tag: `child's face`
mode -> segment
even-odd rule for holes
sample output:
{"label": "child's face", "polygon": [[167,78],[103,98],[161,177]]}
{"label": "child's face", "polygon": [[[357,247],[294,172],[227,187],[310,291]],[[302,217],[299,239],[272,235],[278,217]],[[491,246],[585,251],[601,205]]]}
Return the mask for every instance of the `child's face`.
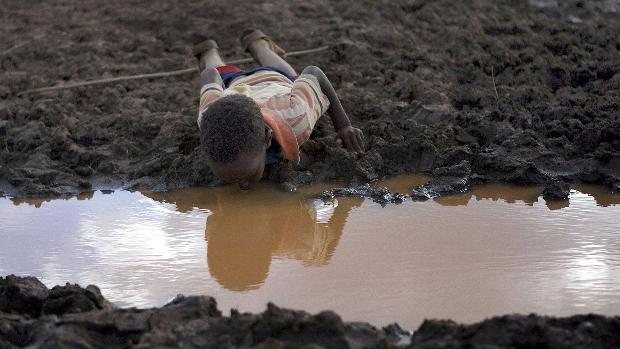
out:
{"label": "child's face", "polygon": [[238,184],[240,188],[244,190],[248,189],[249,185],[260,181],[264,171],[266,154],[264,149],[261,149],[261,151],[250,154],[242,154],[239,158],[232,162],[228,163],[220,163],[208,161],[209,166],[216,176],[228,182]]}

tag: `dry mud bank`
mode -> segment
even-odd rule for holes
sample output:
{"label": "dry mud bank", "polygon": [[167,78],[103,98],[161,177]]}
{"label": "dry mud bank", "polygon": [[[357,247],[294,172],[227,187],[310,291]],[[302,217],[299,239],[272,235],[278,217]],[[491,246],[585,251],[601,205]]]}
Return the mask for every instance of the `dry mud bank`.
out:
{"label": "dry mud bank", "polygon": [[304,144],[301,165],[293,169],[286,166],[270,170],[269,178],[295,186],[313,182],[340,180],[362,183],[393,174],[424,173],[465,184],[492,181],[538,185],[558,180],[603,183],[618,191],[620,184],[620,17],[618,1],[416,1],[303,1],[233,2],[106,1],[55,2],[7,0],[2,4],[0,75],[0,190],[7,194],[24,197],[69,194],[93,188],[137,188],[161,190],[184,187],[217,184],[198,150],[199,134],[195,123],[198,79],[194,76],[128,82],[18,97],[17,92],[34,87],[120,75],[172,70],[194,65],[189,49],[194,35],[205,32],[219,40],[224,56],[234,58],[242,56],[237,37],[248,26],[262,27],[289,51],[330,44],[329,51],[290,59],[298,69],[311,64],[322,66],[334,83],[354,124],[364,129],[368,151],[360,157],[346,152],[333,141],[334,132],[327,118],[321,120],[310,141]]}
{"label": "dry mud bank", "polygon": [[26,347],[49,348],[253,348],[501,348],[613,348],[620,346],[620,318],[594,315],[584,315],[561,318],[516,315],[497,317],[470,325],[462,325],[446,320],[427,320],[412,334],[393,324],[381,330],[365,323],[344,323],[337,314],[327,311],[314,315],[301,311],[286,310],[269,303],[264,313],[253,314],[231,311],[230,316],[223,316],[212,297],[177,297],[164,307],[147,309],[118,309],[104,299],[96,286],[81,287],[69,284],[48,289],[37,278],[8,276],[0,279],[0,348],[21,348]]}

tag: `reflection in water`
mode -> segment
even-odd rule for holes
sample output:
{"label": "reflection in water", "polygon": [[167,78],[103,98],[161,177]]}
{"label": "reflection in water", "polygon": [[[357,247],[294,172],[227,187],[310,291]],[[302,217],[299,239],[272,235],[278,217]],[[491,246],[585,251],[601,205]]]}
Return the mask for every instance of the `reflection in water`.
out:
{"label": "reflection in water", "polygon": [[411,175],[404,175],[379,181],[376,186],[383,187],[387,187],[391,192],[405,194],[409,193],[413,187],[422,185],[426,183],[430,180],[430,177],[425,176]]}
{"label": "reflection in water", "polygon": [[620,204],[620,194],[614,194],[610,193],[608,188],[604,186],[587,184],[577,184],[574,189],[578,192],[585,194],[587,194],[595,199],[597,206],[606,207],[614,205]]}
{"label": "reflection in water", "polygon": [[[463,193],[445,196],[434,199],[435,202],[444,206],[460,206],[467,205],[473,199],[478,201],[483,200],[502,201],[510,203],[522,202],[529,206],[531,206],[538,201],[543,192],[543,188],[538,186],[522,186],[503,184],[486,184],[488,185],[477,186]],[[578,184],[574,186],[573,194],[578,193],[587,194],[594,198],[597,206],[606,207],[613,205],[620,204],[620,195],[611,193],[606,186],[587,184]],[[425,184],[429,179],[429,177],[421,176],[400,176],[398,177],[378,182],[377,186],[384,186],[388,188],[393,192],[404,193],[409,193],[412,187]],[[556,200],[545,202],[550,211],[570,207],[570,200]]]}
{"label": "reflection in water", "polygon": [[77,195],[73,197],[57,198],[37,198],[29,199],[11,198],[11,201],[15,204],[13,205],[19,206],[20,204],[24,204],[31,205],[37,208],[41,207],[43,203],[52,201],[57,200],[68,200],[72,199],[83,200],[89,200],[93,198],[95,191],[87,191],[89,192],[84,192]]}
{"label": "reflection in water", "polygon": [[302,261],[305,266],[322,266],[328,263],[336,248],[350,209],[361,205],[362,199],[345,200],[341,205],[336,202],[328,204],[293,193],[281,193],[269,186],[261,186],[240,195],[239,190],[233,186],[213,189],[199,189],[169,193],[143,193],[148,197],[163,202],[175,203],[179,212],[186,212],[194,208],[208,209],[211,213],[206,222],[205,237],[208,242],[207,253],[208,267],[212,277],[227,289],[235,291],[245,291],[255,289],[261,286],[267,277],[272,257],[284,257]]}
{"label": "reflection in water", "polygon": [[446,206],[456,206],[467,205],[473,197],[478,201],[483,200],[489,200],[496,201],[501,200],[510,203],[522,202],[531,207],[538,199],[542,192],[542,188],[538,187],[529,187],[510,185],[490,184],[488,185],[475,187],[467,192],[460,194],[441,197],[434,200],[439,204]]}
{"label": "reflection in water", "polygon": [[[604,187],[576,186],[566,207],[552,211],[541,197],[541,188],[486,185],[456,196],[428,202],[408,202],[383,208],[369,201],[349,197],[327,204],[311,199],[307,192],[283,193],[265,185],[243,194],[233,187],[188,190],[169,193],[132,193],[121,191],[106,196],[99,192],[67,200],[40,201],[0,199],[0,275],[13,273],[39,276],[48,286],[69,282],[100,284],[104,295],[121,306],[160,306],[180,292],[187,294],[206,294],[216,297],[222,310],[234,307],[244,311],[262,311],[267,301],[313,312],[332,308],[349,320],[366,320],[382,326],[395,320],[408,327],[418,326],[424,318],[452,318],[459,321],[476,321],[493,314],[538,312],[553,315],[593,312],[612,314],[620,313],[620,195],[610,195]],[[425,178],[405,178],[378,183],[401,193],[424,182]]]}

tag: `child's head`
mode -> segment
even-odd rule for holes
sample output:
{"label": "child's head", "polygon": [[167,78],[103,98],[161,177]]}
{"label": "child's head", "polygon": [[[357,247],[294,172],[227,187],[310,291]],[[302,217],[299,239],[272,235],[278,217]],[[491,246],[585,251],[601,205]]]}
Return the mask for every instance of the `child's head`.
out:
{"label": "child's head", "polygon": [[231,183],[238,183],[241,187],[245,187],[252,182],[257,182],[261,179],[264,169],[266,149],[271,145],[271,130],[265,126],[259,106],[249,97],[239,94],[233,94],[221,98],[212,103],[203,114],[200,127],[201,131],[201,143],[206,151],[209,166],[215,175]]}

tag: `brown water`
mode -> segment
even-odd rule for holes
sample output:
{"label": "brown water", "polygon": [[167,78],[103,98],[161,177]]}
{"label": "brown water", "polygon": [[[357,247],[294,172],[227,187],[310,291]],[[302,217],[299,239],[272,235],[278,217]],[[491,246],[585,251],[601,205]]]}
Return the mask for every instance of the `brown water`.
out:
{"label": "brown water", "polygon": [[[309,198],[310,188],[298,193],[283,193],[266,184],[243,194],[233,187],[160,193],[101,192],[67,200],[41,201],[0,200],[0,275],[12,273],[37,276],[49,286],[71,282],[100,285],[104,295],[120,306],[159,306],[179,293],[213,295],[223,310],[233,307],[245,311],[263,311],[268,300],[282,306],[313,311],[333,308],[347,320],[365,320],[380,326],[395,321],[413,329],[425,318],[448,318],[471,323],[496,314],[537,312],[556,316],[591,312],[620,315],[620,195],[609,195],[604,187],[576,186],[568,203],[547,204],[540,196],[541,189],[493,185],[484,186],[463,194],[426,202],[407,202],[382,208],[368,200],[349,198],[327,203]],[[418,177],[403,177],[381,183],[401,193],[426,179]]]}

